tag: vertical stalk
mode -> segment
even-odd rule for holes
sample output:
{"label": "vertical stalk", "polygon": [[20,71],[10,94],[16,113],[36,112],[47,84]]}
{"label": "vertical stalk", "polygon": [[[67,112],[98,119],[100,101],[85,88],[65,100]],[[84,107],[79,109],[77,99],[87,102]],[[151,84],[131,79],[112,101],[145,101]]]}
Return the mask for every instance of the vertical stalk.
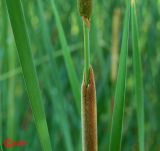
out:
{"label": "vertical stalk", "polygon": [[94,76],[93,70],[91,66],[90,65],[90,52],[89,37],[90,21],[92,9],[92,0],[79,0],[78,3],[79,8],[79,12],[82,18],[83,23],[84,41],[84,71],[82,84],[81,91],[81,109],[82,129],[82,150],[85,151],[96,151],[98,150],[97,135],[97,115],[96,96],[96,92]]}
{"label": "vertical stalk", "polygon": [[88,28],[84,21],[83,20],[83,25],[84,39],[84,66],[86,78],[85,82],[86,86],[88,85],[89,75],[90,61],[90,52],[89,37],[89,26]]}

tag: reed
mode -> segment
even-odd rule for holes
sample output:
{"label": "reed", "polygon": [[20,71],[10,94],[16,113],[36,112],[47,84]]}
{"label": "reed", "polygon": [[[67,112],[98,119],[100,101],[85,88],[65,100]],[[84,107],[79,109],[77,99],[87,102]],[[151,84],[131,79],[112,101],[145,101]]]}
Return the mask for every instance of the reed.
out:
{"label": "reed", "polygon": [[135,89],[135,93],[136,107],[137,112],[138,130],[138,137],[139,147],[139,151],[143,151],[145,150],[144,143],[144,106],[143,89],[142,75],[141,60],[141,56],[139,47],[139,43],[138,26],[137,20],[136,7],[135,0],[131,0],[131,16],[132,38],[132,42],[133,58],[134,76]]}
{"label": "reed", "polygon": [[[8,91],[7,106],[8,104],[7,109],[7,138],[10,138],[15,139],[16,135],[15,137],[16,132],[15,134],[16,127],[15,118],[16,105],[15,98],[15,77],[13,77],[8,80]],[[10,45],[9,47],[8,45],[8,53],[9,71],[13,70],[15,67],[16,62],[15,61],[15,49],[14,45]],[[9,149],[12,150],[14,149]]]}
{"label": "reed", "polygon": [[[22,70],[20,66],[19,67],[15,67],[13,70],[9,71],[7,71],[1,75],[0,76],[0,82],[7,80],[10,78],[13,78],[11,77],[16,76],[20,74],[21,72],[22,74]],[[46,64],[47,65],[50,60],[49,58],[50,58],[48,54],[46,55],[44,55],[40,58],[35,60],[35,66],[37,67],[43,64]],[[56,50],[53,55],[53,53],[52,52],[53,58],[53,59],[57,59],[64,56],[63,55],[61,48],[60,50]],[[73,53],[75,50],[76,49],[83,47],[81,45],[81,43],[80,43],[78,44],[77,44],[70,46],[70,51],[71,49],[70,53]]]}
{"label": "reed", "polygon": [[44,110],[43,105],[40,89],[38,82],[37,76],[34,63],[33,64],[33,59],[31,51],[31,48],[26,27],[26,22],[24,16],[21,0],[13,1],[15,0],[6,0],[8,11],[15,40],[20,60],[22,68],[23,75],[27,90],[34,118],[38,134],[41,144],[43,150],[46,151],[52,151],[51,146],[49,134]]}
{"label": "reed", "polygon": [[50,2],[55,19],[55,20],[57,27],[59,35],[59,38],[62,48],[63,55],[67,71],[69,79],[73,93],[74,99],[75,97],[75,102],[77,109],[77,110],[80,116],[80,100],[79,102],[80,98],[80,84],[78,80],[74,65],[70,52],[69,48],[65,35],[62,24],[60,18],[57,8],[55,4],[55,0],[50,0]]}
{"label": "reed", "polygon": [[82,84],[81,91],[81,108],[82,136],[82,150],[85,151],[96,151],[98,150],[97,133],[97,114],[96,95],[96,90],[95,86],[94,75],[93,70],[90,64],[90,41],[89,36],[90,26],[90,22],[92,10],[92,0],[79,0],[78,3],[79,13],[82,18],[83,25],[84,43],[84,71]]}
{"label": "reed", "polygon": [[[143,1],[129,0],[122,1],[88,0],[44,0],[1,0],[0,3],[0,41],[0,150],[33,150],[80,151],[130,151],[159,150],[159,119],[160,82],[159,78],[160,72],[160,56],[159,49],[160,29],[159,12],[160,0],[156,1],[147,0]],[[22,140],[26,141],[28,145],[22,146],[17,146],[7,149],[3,143],[8,137],[17,142]]]}
{"label": "reed", "polygon": [[[3,73],[8,71],[8,62],[7,64],[8,58],[8,45],[7,41],[8,33],[8,23],[9,23],[7,14],[7,10],[6,3],[5,1],[1,1],[1,12],[3,16],[2,23],[3,21],[2,30],[1,42],[2,48],[4,50],[0,50],[0,52],[3,52],[4,53],[4,57],[0,60],[0,73],[3,74]],[[7,95],[8,83],[3,81],[1,81],[0,84],[0,150],[3,151],[3,143],[4,137],[6,133],[5,132],[5,128],[3,120],[4,118],[4,107],[3,109],[5,102],[4,100],[7,100],[8,96]]]}
{"label": "reed", "polygon": [[119,9],[118,7],[114,9],[113,19],[112,24],[112,49],[111,58],[112,56],[111,62],[112,60],[111,65],[111,80],[112,84],[114,84],[116,80],[117,74],[118,65],[119,51],[119,36],[120,32],[121,18],[121,12],[120,7]]}
{"label": "reed", "polygon": [[[44,16],[43,3],[41,0],[37,0],[38,12],[41,24],[40,28],[42,32],[42,41],[43,45],[49,56],[49,70],[55,69],[52,72],[52,78],[49,78],[48,73],[47,75],[48,70],[46,68],[44,64],[42,64],[42,68],[45,81],[45,85],[48,93],[51,98],[51,101],[52,107],[56,114],[57,113],[58,113],[61,120],[60,122],[60,126],[61,130],[64,135],[65,145],[66,149],[64,150],[73,151],[73,147],[72,143],[70,130],[69,126],[69,122],[67,119],[67,115],[65,114],[65,110],[66,111],[64,107],[65,103],[62,89],[60,76],[58,72],[57,63],[55,57],[55,51],[52,45],[51,38],[50,40],[49,30],[46,23]],[[54,85],[57,89],[56,95],[55,93],[54,95],[53,87],[51,81],[51,79],[53,79]],[[52,55],[52,50],[54,51]],[[43,57],[43,53],[41,51],[42,55]],[[54,134],[54,129],[52,131]],[[55,124],[54,122],[53,125]],[[57,97],[58,96],[60,97]],[[56,98],[58,99],[55,99]]]}
{"label": "reed", "polygon": [[112,120],[111,134],[110,139],[110,143],[109,150],[112,151],[119,151],[121,148],[122,131],[123,123],[123,115],[125,104],[125,88],[126,82],[127,64],[128,46],[129,27],[130,13],[130,4],[128,1],[125,15],[124,26],[123,33],[121,49],[121,52],[119,60],[119,66],[118,73],[117,77],[115,94],[114,105]]}

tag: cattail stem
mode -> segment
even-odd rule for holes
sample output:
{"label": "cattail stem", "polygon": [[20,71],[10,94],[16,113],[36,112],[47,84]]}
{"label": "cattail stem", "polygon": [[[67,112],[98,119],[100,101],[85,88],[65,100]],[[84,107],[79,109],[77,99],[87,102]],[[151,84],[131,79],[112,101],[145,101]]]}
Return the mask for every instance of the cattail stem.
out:
{"label": "cattail stem", "polygon": [[89,37],[89,28],[85,22],[86,21],[83,21],[83,25],[84,39],[84,59],[85,61],[84,66],[86,77],[85,75],[86,79],[85,81],[86,87],[88,85],[89,75],[90,61],[90,52]]}
{"label": "cattail stem", "polygon": [[89,79],[88,86],[86,86],[85,73],[84,73],[81,90],[82,95],[81,96],[81,103],[82,111],[81,109],[82,123],[82,143],[83,151],[96,151],[98,150],[97,140],[97,116],[96,99],[96,91],[94,79],[94,75],[92,67],[90,67],[89,74]]}

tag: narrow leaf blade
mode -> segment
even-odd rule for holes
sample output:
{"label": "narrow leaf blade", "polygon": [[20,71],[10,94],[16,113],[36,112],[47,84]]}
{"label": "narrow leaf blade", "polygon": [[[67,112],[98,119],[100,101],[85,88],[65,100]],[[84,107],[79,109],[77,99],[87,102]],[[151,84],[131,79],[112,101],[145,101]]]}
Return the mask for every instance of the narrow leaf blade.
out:
{"label": "narrow leaf blade", "polygon": [[139,147],[139,151],[144,151],[144,101],[143,94],[142,77],[141,63],[141,59],[139,47],[138,29],[137,18],[135,5],[135,1],[133,0],[131,0],[131,16],[132,34],[132,39],[133,55],[133,59],[134,73],[135,91],[135,99],[137,104],[136,105],[137,114],[138,126],[138,135]]}
{"label": "narrow leaf blade", "polygon": [[122,128],[123,122],[123,115],[125,103],[125,85],[126,81],[127,63],[128,45],[129,24],[130,16],[130,3],[128,3],[127,8],[125,13],[125,17],[123,33],[123,37],[122,41],[121,52],[119,61],[119,66],[117,79],[115,95],[115,99],[112,121],[112,125],[110,143],[110,151],[119,151],[121,147]]}
{"label": "narrow leaf blade", "polygon": [[19,56],[22,68],[24,78],[28,94],[30,101],[35,122],[42,148],[45,151],[52,151],[51,146],[49,134],[45,116],[44,109],[42,103],[42,99],[39,86],[36,72],[35,67],[33,61],[33,57],[32,57],[30,44],[27,31],[26,28],[26,23],[24,17],[21,1],[22,0],[15,0],[17,1],[11,0],[6,0],[10,19],[14,36]]}

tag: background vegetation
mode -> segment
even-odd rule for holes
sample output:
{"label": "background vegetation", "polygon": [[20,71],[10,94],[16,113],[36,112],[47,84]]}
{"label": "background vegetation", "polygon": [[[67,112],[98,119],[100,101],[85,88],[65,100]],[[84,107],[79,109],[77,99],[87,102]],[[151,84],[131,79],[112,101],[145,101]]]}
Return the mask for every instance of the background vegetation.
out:
{"label": "background vegetation", "polygon": [[[56,0],[54,5],[53,0],[21,0],[22,4],[33,55],[43,100],[52,147],[58,151],[77,151],[81,150],[81,130],[80,107],[80,88],[82,79],[84,63],[82,22],[77,10],[77,0]],[[94,6],[91,24],[91,31],[90,35],[91,45],[91,62],[94,69],[97,93],[98,139],[99,151],[106,151],[109,147],[109,137],[111,130],[111,116],[115,91],[116,77],[118,69],[118,62],[122,39],[124,16],[126,6],[125,1],[109,0],[94,0]],[[6,7],[5,1],[1,0],[0,3],[0,99],[0,139],[1,143],[7,138],[11,138],[14,140],[24,140],[29,144],[22,148],[25,150],[41,150],[40,144],[34,122],[24,81],[21,67]],[[160,134],[159,127],[160,103],[158,102],[160,99],[160,82],[159,78],[160,72],[160,48],[159,44],[160,40],[160,0],[155,1],[151,0],[140,0],[136,2],[139,33],[139,47],[141,54],[144,95],[145,135],[145,151],[158,151],[160,147]],[[126,96],[123,126],[122,151],[138,151],[138,131],[136,111],[136,103],[134,89],[133,64],[132,55],[131,28],[129,29],[129,39],[127,65]],[[21,150],[21,148],[16,147],[12,149]]]}

